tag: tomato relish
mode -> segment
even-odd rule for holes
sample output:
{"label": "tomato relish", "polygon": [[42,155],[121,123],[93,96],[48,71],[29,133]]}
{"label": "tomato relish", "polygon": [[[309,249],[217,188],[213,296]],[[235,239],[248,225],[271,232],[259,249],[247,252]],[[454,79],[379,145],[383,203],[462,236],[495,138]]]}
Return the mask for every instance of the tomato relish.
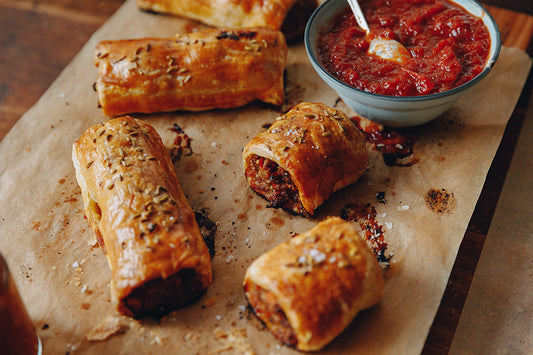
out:
{"label": "tomato relish", "polygon": [[[369,35],[359,27],[348,6],[332,20],[320,34],[319,41],[319,54],[321,62],[329,72],[348,85],[373,93],[392,96],[418,96],[439,93],[464,84],[479,74],[485,67],[488,57],[490,45],[490,38],[488,30],[480,19],[470,14],[464,8],[445,0],[358,0],[371,30]],[[412,56],[401,64],[368,54],[369,43],[373,37],[393,39],[403,44]]]}

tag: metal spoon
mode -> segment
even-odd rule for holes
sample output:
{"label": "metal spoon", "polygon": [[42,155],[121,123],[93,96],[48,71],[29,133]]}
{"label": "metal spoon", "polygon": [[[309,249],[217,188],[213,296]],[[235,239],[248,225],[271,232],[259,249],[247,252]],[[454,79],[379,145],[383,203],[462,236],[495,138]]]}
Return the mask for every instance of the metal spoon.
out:
{"label": "metal spoon", "polygon": [[[380,37],[378,37],[371,40],[368,52],[383,59],[394,61],[398,63],[402,63],[411,56],[409,52],[402,44],[397,41]],[[350,6],[358,24],[365,31],[368,37],[370,29],[357,0],[347,0]]]}

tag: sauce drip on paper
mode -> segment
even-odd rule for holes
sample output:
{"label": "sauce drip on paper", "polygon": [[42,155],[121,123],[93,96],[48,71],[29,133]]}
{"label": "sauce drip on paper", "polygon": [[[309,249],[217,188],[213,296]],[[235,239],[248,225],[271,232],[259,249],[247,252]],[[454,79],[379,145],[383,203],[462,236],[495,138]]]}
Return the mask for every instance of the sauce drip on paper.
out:
{"label": "sauce drip on paper", "polygon": [[[356,116],[351,118],[351,119],[359,129],[363,131],[368,142],[373,144],[375,150],[379,151],[382,155],[387,166],[397,166],[406,167],[411,166],[419,162],[419,158],[412,156],[414,151],[415,138],[406,135],[389,127],[385,127],[365,119],[365,126],[362,125],[362,119]],[[405,159],[409,157],[411,159]]]}
{"label": "sauce drip on paper", "polygon": [[192,139],[188,136],[180,126],[176,124],[172,124],[174,125],[168,129],[175,133],[176,133],[176,137],[173,143],[173,145],[170,151],[170,155],[173,163],[178,162],[182,156],[189,156],[193,154],[192,148],[191,147],[191,143]]}
{"label": "sauce drip on paper", "polygon": [[383,226],[376,221],[377,214],[376,210],[370,203],[364,204],[365,203],[355,204],[349,204],[344,207],[341,212],[340,217],[345,220],[358,222],[359,225],[364,233],[364,237],[370,245],[379,262],[388,266],[392,255],[387,255],[386,252],[388,245],[385,241]]}

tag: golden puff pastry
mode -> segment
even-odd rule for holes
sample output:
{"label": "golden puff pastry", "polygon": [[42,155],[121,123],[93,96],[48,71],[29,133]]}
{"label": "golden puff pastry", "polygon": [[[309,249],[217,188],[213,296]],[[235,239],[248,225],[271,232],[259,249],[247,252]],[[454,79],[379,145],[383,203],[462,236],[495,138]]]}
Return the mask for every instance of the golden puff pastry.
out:
{"label": "golden puff pastry", "polygon": [[241,106],[255,100],[260,100],[273,105],[282,105],[284,96],[283,76],[287,59],[287,45],[281,32],[265,28],[250,28],[246,29],[211,29],[195,33],[179,35],[173,38],[163,39],[152,38],[106,41],[99,43],[95,51],[95,64],[100,70],[95,86],[99,102],[105,115],[116,116],[131,113],[149,113],[178,110],[199,111],[220,108],[226,109]]}
{"label": "golden puff pastry", "polygon": [[137,0],[137,4],[140,9],[180,16],[201,22],[214,27],[266,27],[281,31],[290,39],[296,38],[302,34],[307,20],[318,4],[316,0],[208,0]]}
{"label": "golden puff pastry", "polygon": [[305,233],[297,235],[287,242],[278,245],[255,260],[246,271],[243,285],[246,296],[256,315],[277,339],[287,345],[303,351],[315,351],[324,347],[343,331],[352,321],[359,311],[371,307],[381,300],[384,290],[384,282],[381,270],[375,257],[357,231],[351,224],[337,217],[330,217]]}
{"label": "golden puff pastry", "polygon": [[343,112],[319,103],[308,103],[304,102],[296,106],[283,116],[279,117],[269,129],[253,138],[244,148],[243,153],[245,175],[252,189],[269,201],[272,207],[281,208],[308,217],[314,214],[315,209],[323,203],[332,193],[357,181],[364,172],[369,162],[364,135]]}
{"label": "golden puff pastry", "polygon": [[193,212],[182,191],[168,153],[155,129],[146,123],[127,116],[114,119],[102,124],[91,127],[74,143],[72,156],[85,207],[86,216],[107,258],[111,271],[111,296],[120,313],[137,318],[149,316],[159,317],[173,310],[191,303],[202,295],[212,280],[211,260],[207,247],[202,237]]}

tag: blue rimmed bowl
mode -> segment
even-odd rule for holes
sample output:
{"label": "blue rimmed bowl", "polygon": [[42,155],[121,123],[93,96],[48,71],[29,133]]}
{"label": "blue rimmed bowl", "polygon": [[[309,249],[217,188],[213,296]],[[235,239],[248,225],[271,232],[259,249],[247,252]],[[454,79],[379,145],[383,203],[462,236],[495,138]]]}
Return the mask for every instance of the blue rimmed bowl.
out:
{"label": "blue rimmed bowl", "polygon": [[318,49],[318,40],[323,28],[329,24],[338,13],[348,6],[347,0],[328,0],[316,9],[307,23],[304,38],[305,45],[308,56],[314,68],[318,74],[331,88],[335,90],[344,102],[358,114],[382,125],[394,127],[406,127],[419,125],[430,121],[440,116],[454,105],[460,96],[475,86],[488,74],[495,63],[500,53],[501,41],[500,33],[496,23],[493,18],[486,9],[474,0],[449,0],[452,2],[463,7],[468,12],[481,19],[488,30],[491,40],[488,60],[482,72],[472,79],[464,84],[444,92],[421,96],[410,96],[406,97],[381,95],[367,92],[353,87],[339,80],[326,70],[319,60]]}

